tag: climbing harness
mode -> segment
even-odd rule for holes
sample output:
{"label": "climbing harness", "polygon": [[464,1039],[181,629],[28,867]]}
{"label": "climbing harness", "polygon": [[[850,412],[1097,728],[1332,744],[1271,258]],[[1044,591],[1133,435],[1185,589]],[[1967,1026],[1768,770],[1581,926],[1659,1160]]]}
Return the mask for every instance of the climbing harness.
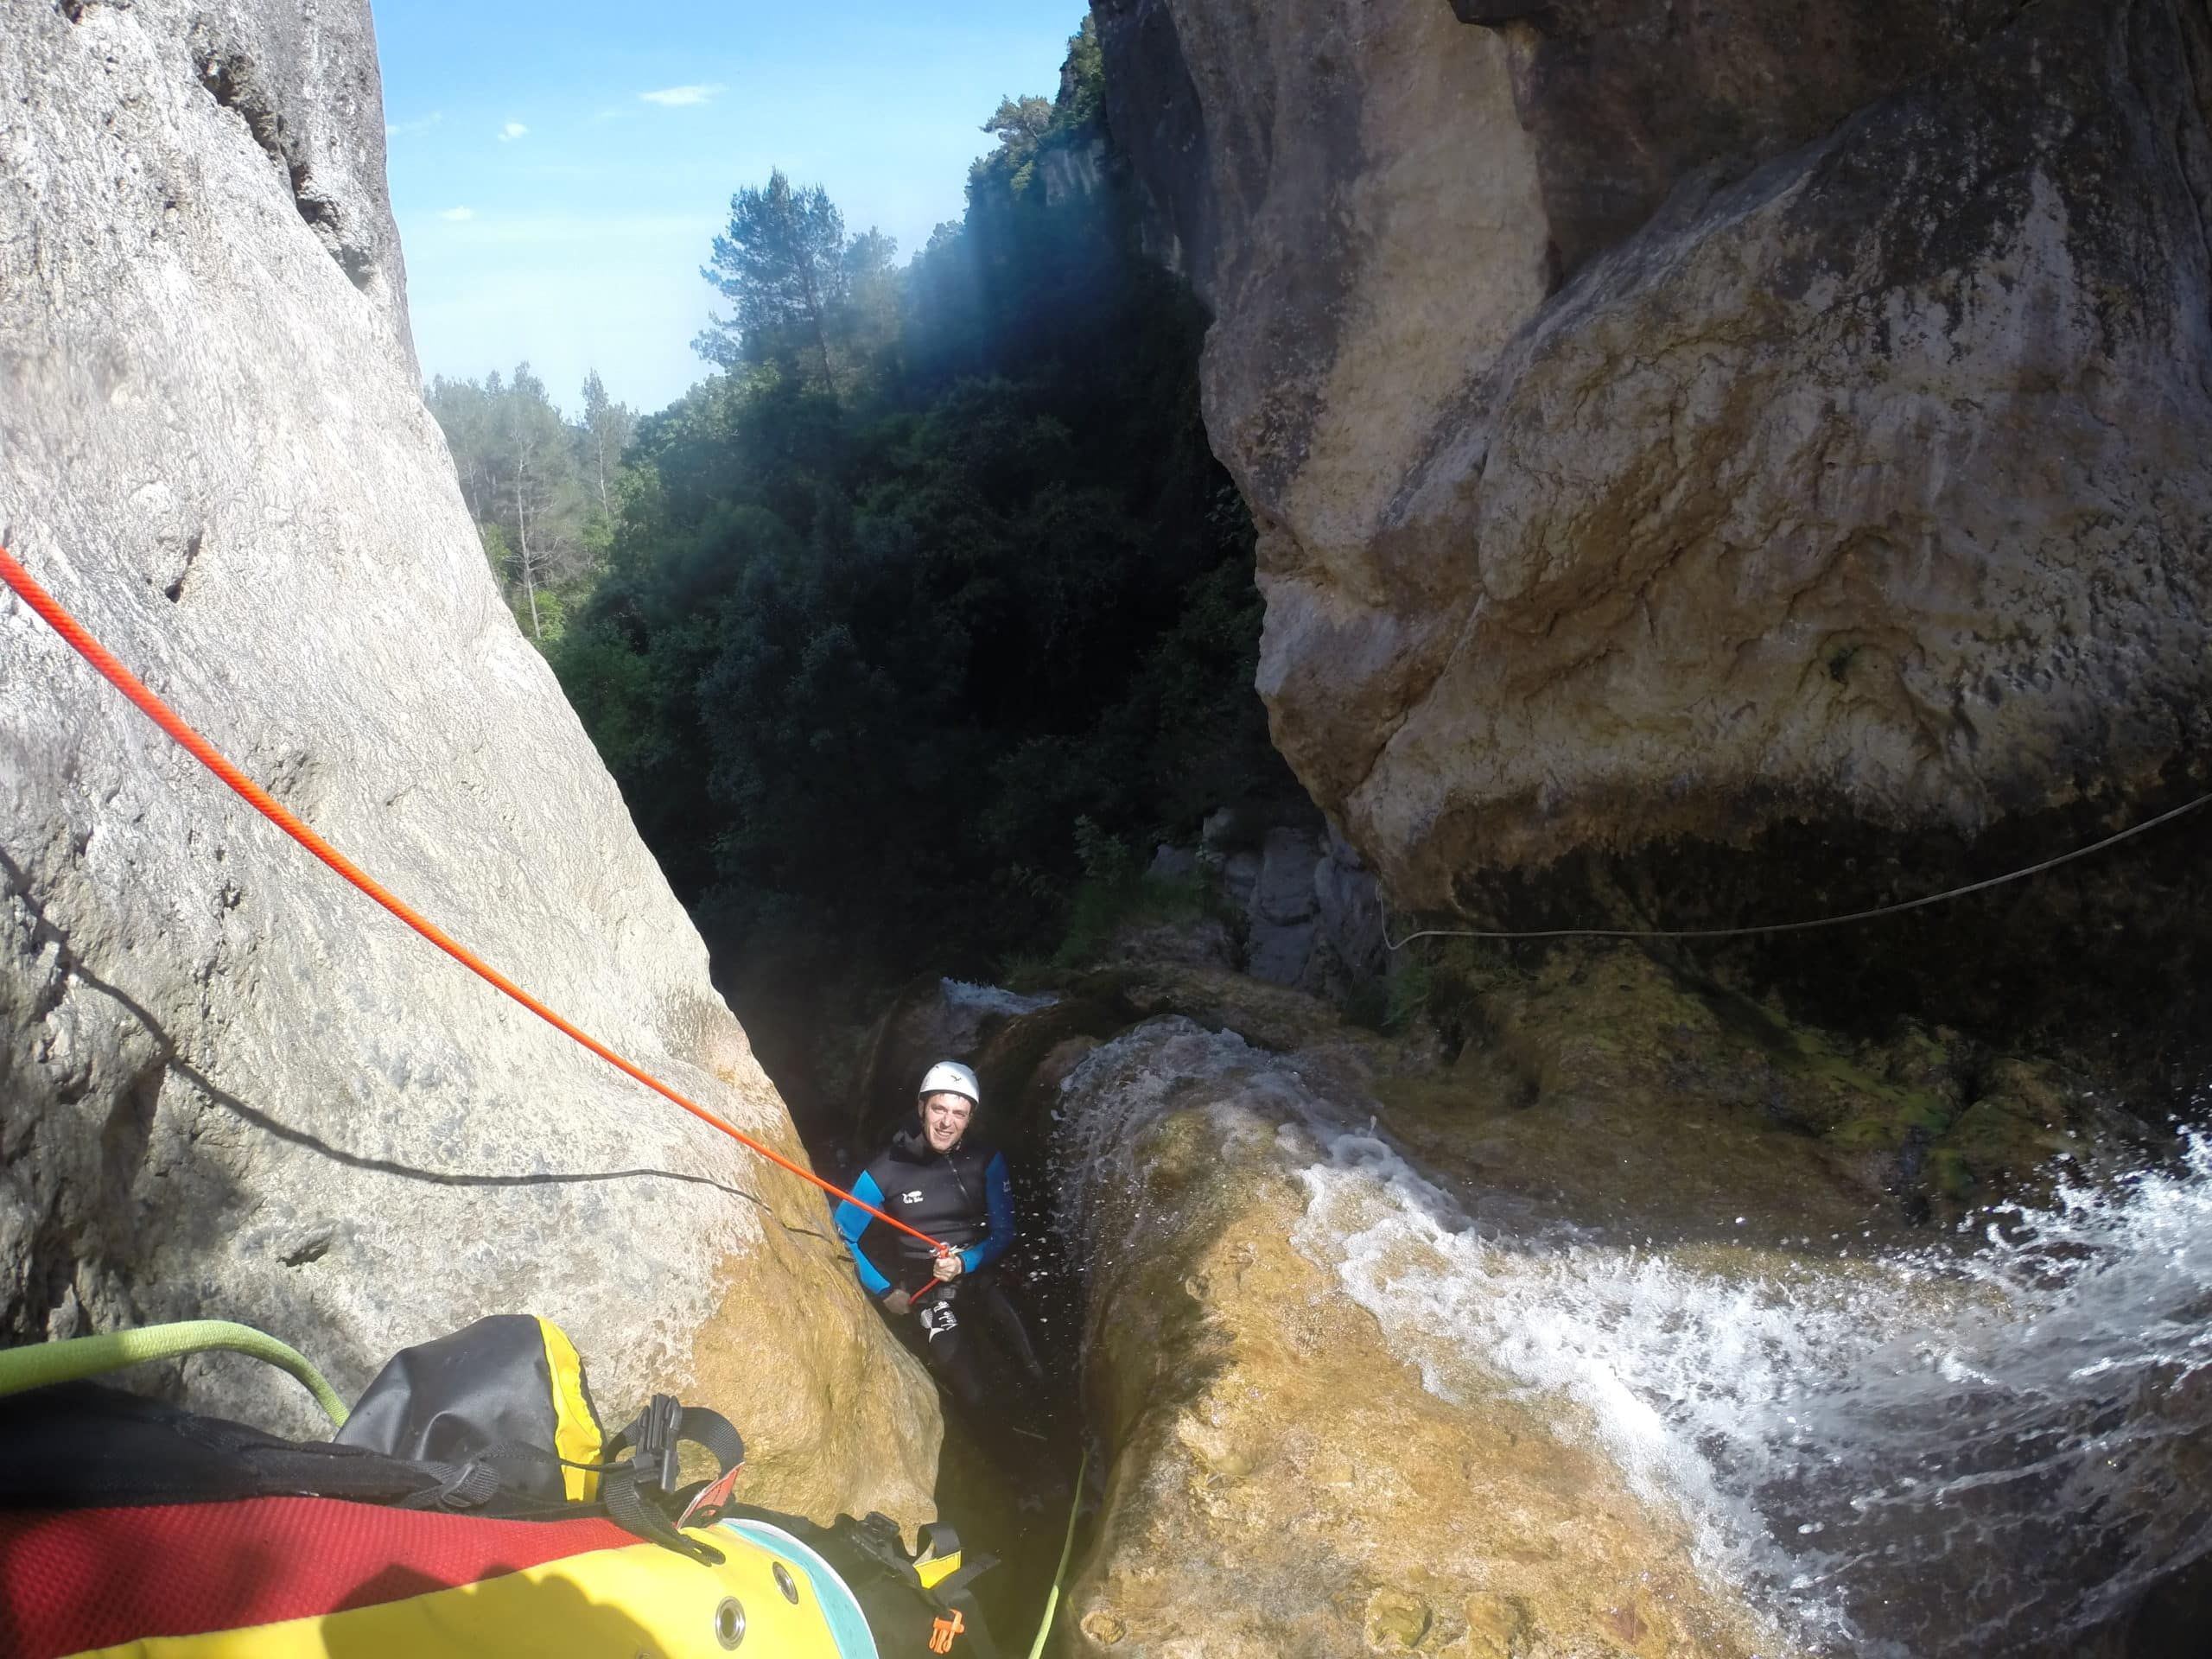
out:
{"label": "climbing harness", "polygon": [[1416,931],[1393,942],[1384,929],[1384,944],[1393,953],[1420,938],[1443,938],[1498,941],[1529,941],[1570,938],[1652,939],[1717,939],[1776,935],[1827,928],[1884,918],[1929,906],[2023,880],[2103,850],[2212,803],[2209,792],[2099,841],[2023,868],[1930,895],[1847,913],[1790,922],[1703,929],[1643,929],[1575,928],[1534,931],[1433,929]]}
{"label": "climbing harness", "polygon": [[0,579],[78,653],[166,734],[245,800],[330,869],[449,957],[594,1055],[759,1155],[837,1198],[854,1204],[890,1226],[942,1252],[946,1248],[937,1240],[830,1183],[699,1105],[607,1046],[524,990],[385,890],[242,772],[125,668],[14,558],[7,548],[0,545]]}

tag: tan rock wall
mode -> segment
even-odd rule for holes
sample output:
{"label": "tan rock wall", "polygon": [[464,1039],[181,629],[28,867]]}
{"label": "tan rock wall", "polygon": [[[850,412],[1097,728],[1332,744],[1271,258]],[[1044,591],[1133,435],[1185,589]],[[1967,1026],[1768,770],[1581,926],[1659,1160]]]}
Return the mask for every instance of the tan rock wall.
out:
{"label": "tan rock wall", "polygon": [[2212,268],[2207,259],[2212,35],[2201,8],[2158,0],[1990,7],[1562,4],[1496,29],[1459,22],[1448,7],[1318,0],[1257,13],[1217,0],[1121,0],[1103,11],[1116,121],[1217,314],[1205,365],[1209,429],[1260,517],[1267,624],[1259,677],[1276,739],[1304,782],[1406,906],[1449,907],[1461,876],[1686,836],[1736,844],[1778,819],[1966,832],[2101,791],[2123,800],[2167,766],[2203,758],[2212,641]]}

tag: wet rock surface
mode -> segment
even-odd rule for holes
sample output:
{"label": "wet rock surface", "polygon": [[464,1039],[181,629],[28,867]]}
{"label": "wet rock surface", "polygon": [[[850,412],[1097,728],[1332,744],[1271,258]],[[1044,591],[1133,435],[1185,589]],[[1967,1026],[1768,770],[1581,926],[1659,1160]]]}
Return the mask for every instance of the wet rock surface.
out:
{"label": "wet rock surface", "polygon": [[1071,973],[1062,990],[1090,1008],[1091,1033],[1052,1048],[1021,1093],[1021,1110],[1047,1121],[1066,1249],[1088,1281],[1082,1371],[1103,1509],[1082,1540],[1061,1650],[1096,1654],[1783,1655],[2116,1655],[2179,1616],[2198,1541],[2188,1493],[2212,1407],[2186,1333],[2200,1325],[2205,1151],[2113,1102],[2077,1065],[1906,1022],[1876,1041],[1817,1027],[1637,948],[1432,951],[1395,1035],[1362,1027],[1311,995],[1217,967],[1169,961]]}
{"label": "wet rock surface", "polygon": [[1859,1042],[1787,1019],[1777,1007],[1680,973],[1631,946],[1560,947],[1528,970],[1471,948],[1438,972],[1431,1005],[1462,1046],[1448,1066],[1377,1081],[1382,1121],[1433,1174],[1449,1171],[1497,1199],[1510,1193],[1549,1221],[1618,1230],[1661,1244],[1697,1238],[1761,1245],[1870,1238],[1900,1244],[1929,1223],[1949,1226],[1996,1202],[2044,1199],[2063,1175],[2111,1179],[2171,1145],[2170,1131],[2152,1115],[2122,1109],[2075,1068],[2044,1057],[1997,1052],[1953,1032],[1903,1025],[1884,1040]]}
{"label": "wet rock surface", "polygon": [[[1113,122],[1181,260],[1217,310],[1205,363],[1208,428],[1258,516],[1268,616],[1260,676],[1276,738],[1302,780],[1403,907],[1447,910],[1483,902],[1470,877],[1684,842],[1743,847],[1768,826],[1811,823],[1843,845],[1876,832],[1977,836],[2088,797],[2126,817],[2204,760],[2212,584],[2212,274],[2206,251],[2212,25],[2172,1],[1670,7],[1593,0],[1530,7],[1301,0],[1258,14],[1216,0],[1115,0],[1099,10]],[[1796,870],[1769,856],[1751,901],[1797,895]]]}
{"label": "wet rock surface", "polygon": [[[0,519],[17,555],[125,661],[250,773],[392,889],[595,1034],[753,1134],[796,1152],[785,1109],[709,981],[706,951],[645,851],[575,717],[499,601],[406,346],[402,267],[382,187],[382,115],[367,6],[5,3],[0,23]],[[933,1394],[860,1297],[817,1195],[618,1077],[402,930],[241,807],[10,599],[0,606],[0,1319],[10,1341],[201,1315],[242,1319],[293,1342],[349,1394],[394,1350],[497,1310],[545,1314],[574,1335],[610,1415],[661,1388],[719,1407],[745,1428],[760,1499],[805,1510],[928,1513],[938,1423]],[[239,1359],[217,1357],[184,1368],[192,1401],[262,1423],[311,1432],[314,1413],[290,1382]]]}
{"label": "wet rock surface", "polygon": [[1503,1378],[1471,1370],[1435,1389],[1299,1243],[1309,1202],[1296,1172],[1320,1154],[1298,1126],[1313,1101],[1294,1072],[1240,1041],[1172,1018],[1145,1026],[1086,1059],[1066,1089],[1104,1117],[1112,1143],[1084,1192],[1083,1236],[1092,1257],[1088,1379],[1094,1429],[1112,1450],[1101,1527],[1070,1594],[1071,1652],[1254,1656],[1421,1652],[1455,1656],[1776,1652],[1734,1595],[1700,1579],[1681,1522],[1638,1499],[1603,1458],[1567,1439]]}
{"label": "wet rock surface", "polygon": [[[1054,1007],[1061,1000],[1056,993],[1027,994],[933,975],[921,976],[903,988],[881,1015],[868,1039],[854,1107],[854,1131],[864,1141],[873,1141],[912,1110],[920,1078],[938,1060],[951,1058],[976,1065],[986,1050],[1006,1031]],[[978,1076],[987,1097],[996,1103],[996,1077]]]}

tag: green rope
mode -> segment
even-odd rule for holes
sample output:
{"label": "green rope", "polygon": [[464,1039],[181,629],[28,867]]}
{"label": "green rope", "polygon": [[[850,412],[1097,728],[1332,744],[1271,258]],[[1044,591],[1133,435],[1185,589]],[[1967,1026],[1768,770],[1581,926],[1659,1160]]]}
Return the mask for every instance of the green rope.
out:
{"label": "green rope", "polygon": [[1089,1448],[1086,1445],[1078,1469],[1064,1545],[1054,1579],[1028,1659],[1040,1659],[1050,1633],[1070,1560],[1088,1462]]}
{"label": "green rope", "polygon": [[290,1346],[244,1325],[221,1320],[196,1320],[0,1350],[0,1397],[55,1383],[84,1379],[140,1363],[217,1351],[238,1352],[279,1367],[305,1384],[334,1427],[342,1427],[349,1413],[342,1400],[308,1361]]}

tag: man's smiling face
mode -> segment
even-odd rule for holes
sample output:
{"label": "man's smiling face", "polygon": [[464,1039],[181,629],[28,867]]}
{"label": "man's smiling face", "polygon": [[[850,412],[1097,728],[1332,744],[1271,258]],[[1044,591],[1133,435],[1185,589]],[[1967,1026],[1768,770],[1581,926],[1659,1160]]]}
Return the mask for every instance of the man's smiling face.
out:
{"label": "man's smiling face", "polygon": [[931,1149],[942,1154],[950,1152],[962,1139],[973,1112],[973,1103],[961,1094],[943,1091],[923,1097],[918,1107],[925,1138]]}

